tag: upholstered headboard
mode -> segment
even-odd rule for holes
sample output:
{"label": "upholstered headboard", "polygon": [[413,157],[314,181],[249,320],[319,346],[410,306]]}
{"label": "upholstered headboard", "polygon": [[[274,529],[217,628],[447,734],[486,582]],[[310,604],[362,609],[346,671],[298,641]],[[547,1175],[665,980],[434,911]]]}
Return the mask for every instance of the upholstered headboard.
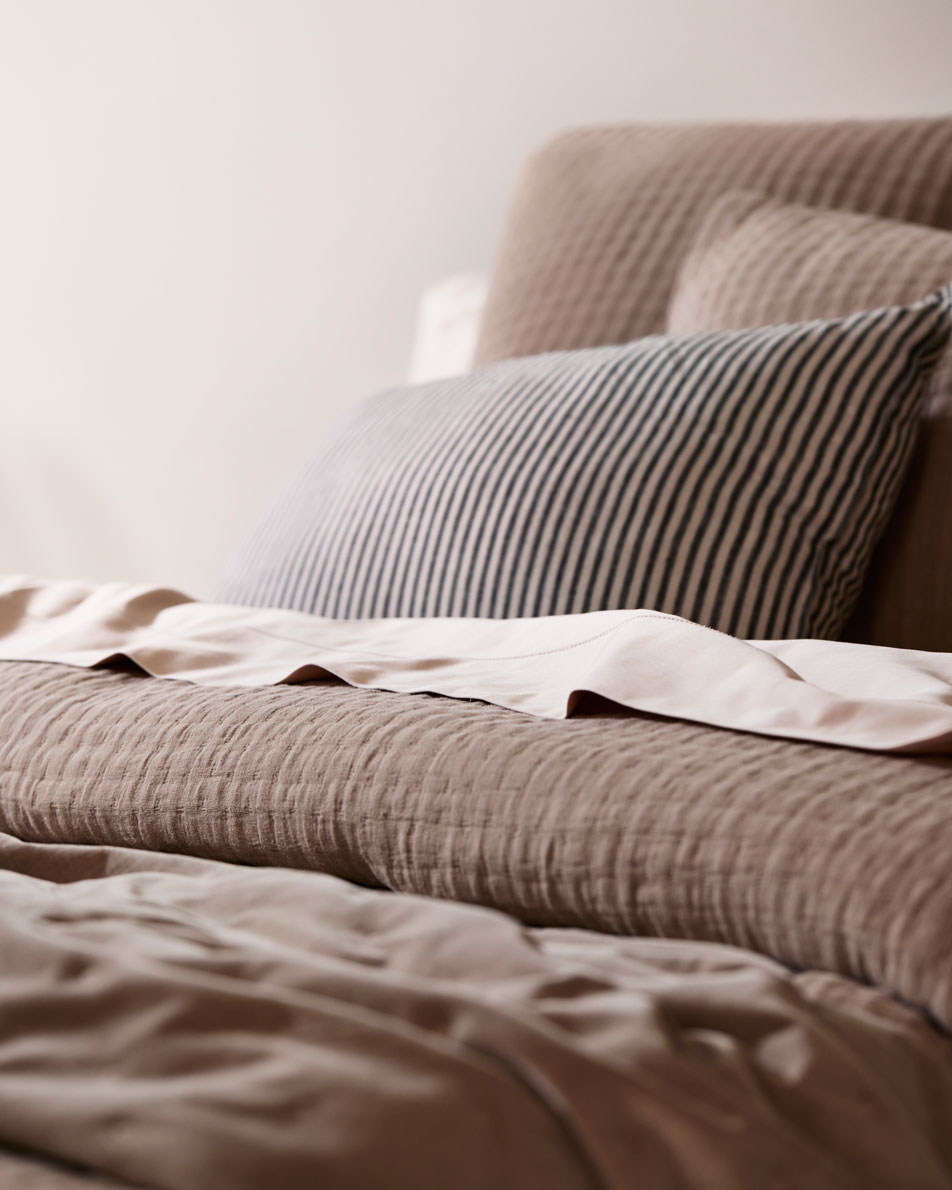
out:
{"label": "upholstered headboard", "polygon": [[[936,118],[766,124],[631,125],[574,130],[560,135],[529,158],[518,184],[490,283],[476,354],[476,364],[547,351],[622,342],[666,329],[668,308],[681,264],[713,202],[729,190],[752,190],[812,206],[839,208],[952,230],[952,117]],[[952,393],[941,416],[928,416],[897,508],[874,560],[846,639],[924,649],[952,650],[952,421]]]}
{"label": "upholstered headboard", "polygon": [[952,118],[776,124],[636,125],[582,129],[564,133],[530,157],[517,189],[493,275],[476,354],[477,363],[553,350],[624,341],[664,329],[666,312],[680,260],[712,199],[728,189],[747,188],[810,204],[845,208],[952,229]]}

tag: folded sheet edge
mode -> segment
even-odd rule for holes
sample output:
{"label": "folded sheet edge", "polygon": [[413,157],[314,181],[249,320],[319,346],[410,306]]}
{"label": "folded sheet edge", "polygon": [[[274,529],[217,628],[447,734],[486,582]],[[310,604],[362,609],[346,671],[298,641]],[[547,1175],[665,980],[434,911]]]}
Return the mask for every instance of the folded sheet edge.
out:
{"label": "folded sheet edge", "polygon": [[738,731],[879,751],[952,752],[952,655],[817,640],[743,641],[665,613],[642,609],[520,619],[409,619],[336,621],[292,611],[207,604],[166,588],[118,583],[99,585],[13,576],[0,578],[0,659],[96,667],[125,657],[153,676],[215,686],[271,685],[333,676],[353,686],[480,700],[539,717],[558,719],[571,714],[581,694],[593,693],[629,709]]}

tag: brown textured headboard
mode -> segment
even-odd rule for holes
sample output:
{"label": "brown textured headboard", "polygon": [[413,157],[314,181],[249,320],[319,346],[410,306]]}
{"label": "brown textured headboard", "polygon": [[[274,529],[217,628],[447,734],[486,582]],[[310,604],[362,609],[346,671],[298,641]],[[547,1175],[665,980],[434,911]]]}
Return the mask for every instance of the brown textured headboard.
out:
{"label": "brown textured headboard", "polygon": [[[814,206],[839,207],[952,230],[952,117],[780,124],[636,125],[583,129],[562,134],[529,159],[518,187],[491,282],[476,362],[628,340],[666,329],[667,310],[679,268],[701,221],[715,198],[728,190],[751,189]],[[879,644],[952,651],[952,415],[927,419],[898,507],[877,552],[846,638]]]}
{"label": "brown textured headboard", "polygon": [[477,351],[477,363],[552,350],[626,341],[662,329],[677,269],[699,221],[713,197],[729,189],[748,188],[815,205],[842,207],[952,229],[952,118],[776,124],[633,125],[575,130],[561,135],[530,158],[517,190],[492,280]]}

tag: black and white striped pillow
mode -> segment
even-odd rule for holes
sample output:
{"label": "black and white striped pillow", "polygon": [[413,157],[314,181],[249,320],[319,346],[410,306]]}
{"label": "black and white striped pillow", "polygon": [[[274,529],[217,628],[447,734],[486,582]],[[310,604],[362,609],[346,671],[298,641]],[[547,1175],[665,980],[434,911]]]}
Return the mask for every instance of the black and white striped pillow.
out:
{"label": "black and white striped pillow", "polygon": [[395,616],[527,616],[635,607],[660,609],[745,637],[835,636],[857,595],[873,545],[888,516],[913,444],[926,374],[949,333],[952,286],[915,305],[867,312],[844,318],[739,331],[651,337],[628,345],[555,353],[498,363],[464,377],[385,393],[366,403],[286,488],[240,550],[215,598],[223,602],[284,607],[344,618]]}

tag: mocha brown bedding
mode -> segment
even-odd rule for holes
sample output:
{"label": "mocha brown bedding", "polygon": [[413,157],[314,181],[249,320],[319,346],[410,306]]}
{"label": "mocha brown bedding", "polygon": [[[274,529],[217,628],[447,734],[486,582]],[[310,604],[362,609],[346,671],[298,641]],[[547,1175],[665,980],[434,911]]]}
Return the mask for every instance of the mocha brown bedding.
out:
{"label": "mocha brown bedding", "polygon": [[747,947],[796,966],[824,969],[886,985],[952,1027],[952,758],[888,756],[757,737],[603,709],[560,722],[541,721],[480,703],[352,689],[332,682],[297,687],[214,689],[129,674],[26,663],[1,663],[0,668],[0,828],[27,840],[120,845],[323,871],[361,883],[492,906],[535,924],[571,925],[612,932],[714,940]]}
{"label": "mocha brown bedding", "polygon": [[529,930],[486,909],[362,889],[322,874],[240,867],[141,852],[20,843],[0,835],[0,1142],[162,1190],[483,1190],[589,1190],[593,1187],[809,1187],[813,1190],[947,1186],[952,1168],[952,1047],[913,1013],[879,994],[829,974],[793,974],[755,955],[711,944],[622,938],[575,930]]}
{"label": "mocha brown bedding", "polygon": [[0,1150],[0,1185],[5,1190],[140,1190],[128,1181],[103,1177],[82,1169],[74,1169],[41,1157]]}
{"label": "mocha brown bedding", "polygon": [[[90,1166],[100,1176],[155,1187],[514,1187],[952,1187],[952,891],[952,760],[891,756],[744,735],[623,712],[593,703],[577,718],[547,722],[479,703],[354,689],[334,683],[231,690],[51,664],[3,663],[0,667],[0,829],[29,842],[4,841],[0,864],[0,1143],[40,1158]],[[331,877],[502,909],[535,929],[485,909],[361,889]],[[79,845],[107,844],[306,870],[297,872]]]}

